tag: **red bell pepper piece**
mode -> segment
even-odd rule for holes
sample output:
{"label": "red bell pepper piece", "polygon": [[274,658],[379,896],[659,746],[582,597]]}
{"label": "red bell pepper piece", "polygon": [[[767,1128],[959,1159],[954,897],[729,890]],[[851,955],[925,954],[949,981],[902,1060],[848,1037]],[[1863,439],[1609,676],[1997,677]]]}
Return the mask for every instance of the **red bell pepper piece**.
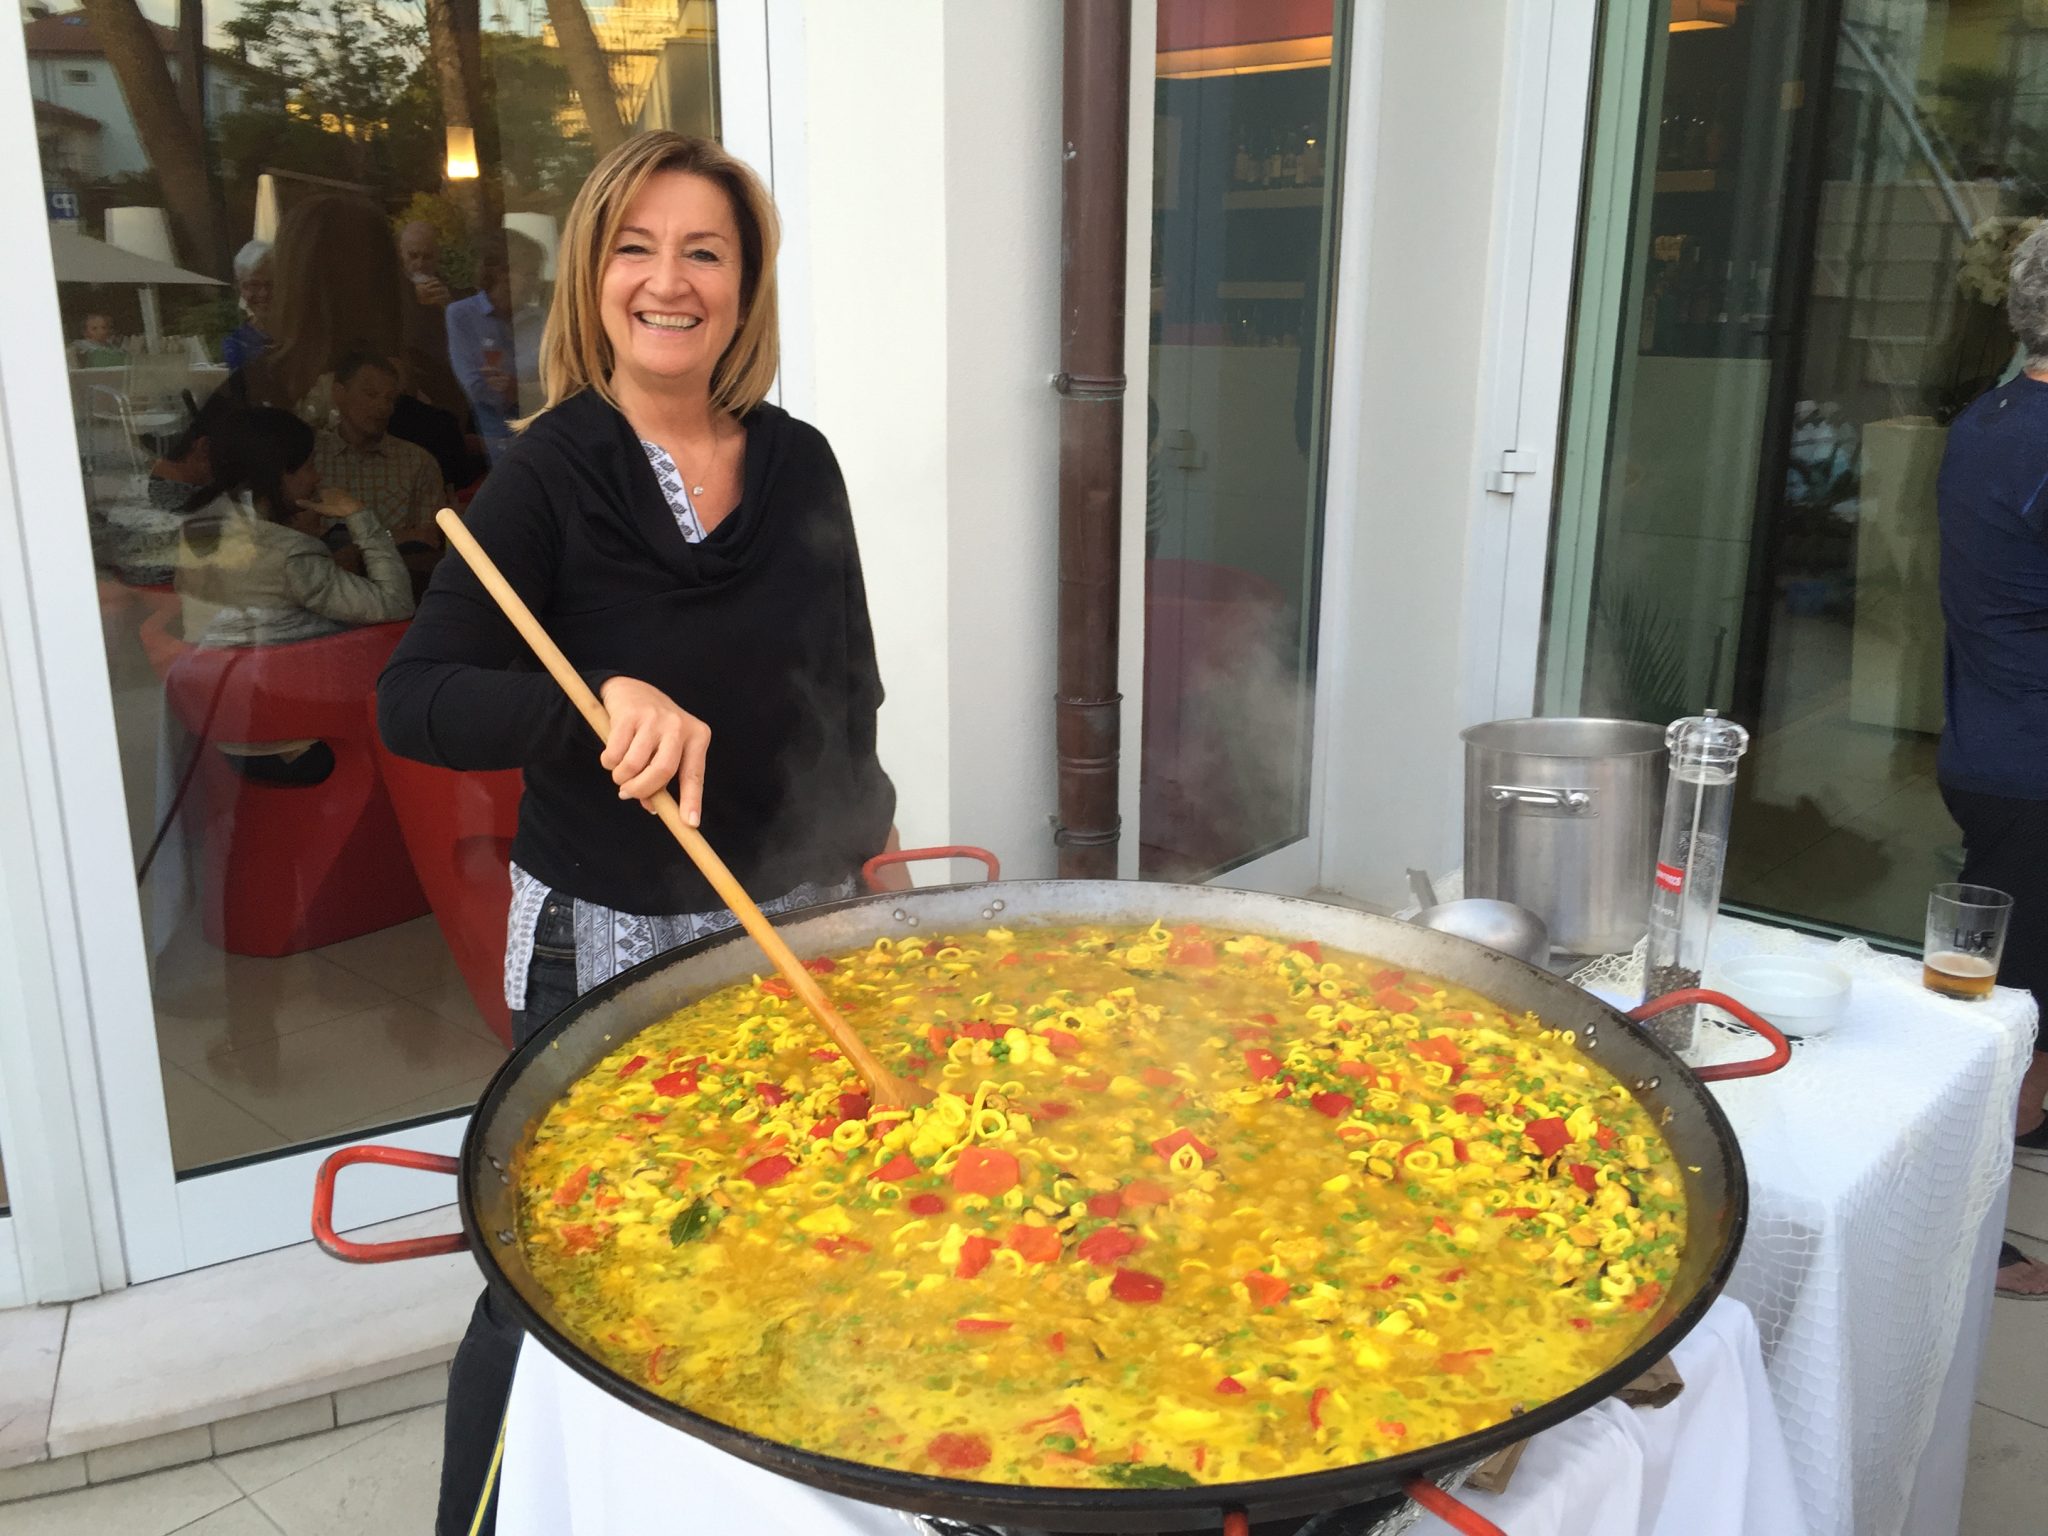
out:
{"label": "red bell pepper piece", "polygon": [[1001,1038],[1004,1032],[988,1020],[974,1020],[962,1024],[959,1028],[960,1035],[965,1038],[992,1042]]}
{"label": "red bell pepper piece", "polygon": [[1214,1149],[1185,1129],[1177,1129],[1167,1136],[1152,1141],[1153,1150],[1161,1157],[1170,1161],[1174,1154],[1184,1146],[1193,1148],[1204,1164],[1212,1162],[1217,1155]]}
{"label": "red bell pepper piece", "polygon": [[1066,1347],[1066,1339],[1063,1331],[1057,1331],[1047,1336],[1046,1341],[1047,1347],[1053,1354],[1063,1354]]}
{"label": "red bell pepper piece", "polygon": [[1310,1101],[1311,1106],[1316,1112],[1333,1119],[1340,1119],[1350,1114],[1355,1105],[1355,1099],[1352,1095],[1326,1091],[1312,1094]]}
{"label": "red bell pepper piece", "polygon": [[1001,1332],[1009,1329],[1014,1325],[1008,1320],[969,1317],[957,1320],[955,1326],[957,1331],[966,1334],[980,1334]]}
{"label": "red bell pepper piece", "polygon": [[1112,1281],[1109,1293],[1118,1300],[1141,1304],[1157,1302],[1164,1296],[1164,1282],[1160,1277],[1144,1272],[1119,1268]]}
{"label": "red bell pepper piece", "polygon": [[1496,1218],[1522,1220],[1529,1219],[1534,1217],[1539,1213],[1533,1208],[1522,1206],[1504,1208],[1493,1213]]}
{"label": "red bell pepper piece", "polygon": [[1285,1280],[1260,1269],[1246,1272],[1242,1279],[1250,1293],[1254,1305],[1260,1308],[1266,1308],[1286,1301],[1291,1294],[1291,1285]]}
{"label": "red bell pepper piece", "polygon": [[956,1279],[974,1279],[986,1268],[998,1246],[994,1240],[984,1235],[969,1235],[964,1241],[954,1274]]}
{"label": "red bell pepper piece", "polygon": [[742,1170],[741,1176],[760,1188],[771,1187],[782,1182],[795,1167],[794,1161],[780,1153],[758,1160]]}
{"label": "red bell pepper piece", "polygon": [[1227,1375],[1216,1384],[1215,1392],[1222,1395],[1242,1395],[1248,1390],[1235,1378]]}
{"label": "red bell pepper piece", "polygon": [[1123,1203],[1127,1206],[1135,1208],[1167,1204],[1172,1198],[1171,1190],[1152,1180],[1139,1178],[1130,1180],[1120,1192]]}
{"label": "red bell pepper piece", "polygon": [[919,1170],[918,1164],[909,1154],[900,1152],[871,1173],[871,1179],[884,1182],[897,1182],[915,1175]]}
{"label": "red bell pepper piece", "polygon": [[845,1091],[836,1096],[840,1115],[847,1120],[865,1119],[871,1111],[870,1095],[864,1091]]}
{"label": "red bell pepper piece", "polygon": [[1168,959],[1175,963],[1198,967],[1212,967],[1218,962],[1213,944],[1206,940],[1198,939],[1183,939],[1168,947]]}
{"label": "red bell pepper piece", "polygon": [[1144,1240],[1136,1234],[1119,1227],[1104,1227],[1092,1233],[1077,1245],[1076,1252],[1081,1259],[1098,1267],[1113,1267],[1121,1260],[1139,1251],[1144,1245]]}
{"label": "red bell pepper piece", "polygon": [[1628,1310],[1640,1312],[1648,1310],[1657,1304],[1663,1293],[1663,1287],[1659,1282],[1651,1281],[1641,1286],[1626,1302]]}
{"label": "red bell pepper piece", "polygon": [[840,1124],[844,1123],[842,1119],[836,1116],[822,1119],[815,1123],[808,1134],[811,1139],[828,1139]]}
{"label": "red bell pepper piece", "polygon": [[1292,949],[1304,955],[1314,963],[1320,964],[1323,957],[1319,942],[1315,941],[1299,941],[1292,944]]}
{"label": "red bell pepper piece", "polygon": [[565,1251],[571,1254],[580,1254],[592,1251],[601,1243],[605,1230],[597,1224],[567,1224],[558,1229]]}
{"label": "red bell pepper piece", "polygon": [[1592,1325],[1590,1320],[1582,1317],[1574,1317],[1569,1320],[1571,1326],[1580,1331],[1587,1331],[1591,1329]]}
{"label": "red bell pepper piece", "polygon": [[1244,1060],[1248,1074],[1255,1080],[1265,1080],[1277,1075],[1281,1068],[1281,1059],[1269,1049],[1255,1048],[1244,1051]]}
{"label": "red bell pepper piece", "polygon": [[947,1207],[943,1197],[935,1193],[922,1193],[910,1197],[905,1203],[907,1209],[914,1214],[924,1216],[942,1213]]}
{"label": "red bell pepper piece", "polygon": [[1453,1069],[1461,1068],[1465,1062],[1456,1043],[1449,1035],[1437,1035],[1418,1041],[1414,1046],[1415,1053],[1423,1058],[1437,1061]]}
{"label": "red bell pepper piece", "polygon": [[969,1145],[960,1155],[952,1171],[951,1179],[955,1188],[967,1193],[997,1196],[1004,1194],[1019,1182],[1019,1165],[1014,1155],[1002,1149]]}
{"label": "red bell pepper piece", "polygon": [[1451,1107],[1456,1112],[1468,1115],[1483,1115],[1486,1111],[1485,1101],[1478,1095],[1467,1092],[1453,1096]]}
{"label": "red bell pepper piece", "polygon": [[1417,1005],[1414,998],[1396,990],[1389,989],[1375,992],[1374,999],[1375,1005],[1392,1013],[1412,1013]]}
{"label": "red bell pepper piece", "polygon": [[1564,1119],[1553,1116],[1530,1121],[1524,1132],[1536,1145],[1541,1155],[1546,1158],[1554,1156],[1573,1140]]}
{"label": "red bell pepper piece", "polygon": [[777,1106],[787,1101],[789,1093],[779,1085],[771,1082],[763,1082],[755,1085],[755,1092],[762,1101],[771,1107]]}
{"label": "red bell pepper piece", "polygon": [[1309,1417],[1312,1428],[1318,1430],[1324,1427],[1323,1409],[1331,1394],[1331,1389],[1324,1387],[1318,1387],[1312,1393],[1309,1406]]}
{"label": "red bell pepper piece", "polygon": [[1087,1202],[1088,1214],[1098,1218],[1111,1218],[1120,1213],[1123,1205],[1123,1196],[1118,1190],[1089,1196]]}
{"label": "red bell pepper piece", "polygon": [[1041,1119],[1056,1120],[1064,1118],[1072,1113],[1072,1106],[1057,1100],[1043,1100],[1037,1104],[1037,1113]]}
{"label": "red bell pepper piece", "polygon": [[986,1437],[947,1432],[935,1435],[926,1447],[927,1457],[948,1471],[972,1471],[987,1465],[991,1458],[991,1448]]}
{"label": "red bell pepper piece", "polygon": [[1595,1193],[1597,1188],[1596,1171],[1592,1166],[1584,1163],[1572,1163],[1569,1167],[1570,1176],[1575,1184],[1588,1195]]}
{"label": "red bell pepper piece", "polygon": [[632,1075],[648,1064],[649,1057],[642,1055],[635,1055],[618,1069],[617,1077],[622,1079]]}
{"label": "red bell pepper piece", "polygon": [[1448,1353],[1438,1356],[1437,1369],[1449,1375],[1468,1375],[1480,1358],[1493,1355],[1494,1351],[1490,1348],[1479,1348],[1470,1350]]}
{"label": "red bell pepper piece", "polygon": [[837,962],[829,957],[819,957],[804,962],[804,969],[814,974],[821,975],[832,974],[839,969]]}
{"label": "red bell pepper piece", "polygon": [[1055,1057],[1070,1057],[1079,1053],[1083,1047],[1079,1037],[1066,1030],[1048,1027],[1041,1030],[1042,1037],[1046,1040]]}
{"label": "red bell pepper piece", "polygon": [[1051,1226],[1026,1224],[1012,1225],[1008,1237],[1008,1246],[1019,1254],[1029,1263],[1049,1263],[1057,1261],[1063,1249],[1063,1243],[1059,1232]]}
{"label": "red bell pepper piece", "polygon": [[1367,985],[1369,989],[1375,992],[1400,986],[1405,980],[1405,972],[1397,969],[1387,969],[1376,973],[1368,979]]}
{"label": "red bell pepper piece", "polygon": [[558,1206],[569,1206],[575,1204],[587,1190],[593,1174],[593,1165],[584,1164],[568,1176],[554,1192],[553,1201]]}
{"label": "red bell pepper piece", "polygon": [[1056,1434],[1069,1436],[1079,1441],[1088,1439],[1085,1422],[1078,1408],[1068,1404],[1056,1413],[1043,1418],[1027,1422],[1019,1426],[1019,1432],[1027,1434]]}
{"label": "red bell pepper piece", "polygon": [[1170,1070],[1155,1066],[1143,1068],[1140,1074],[1141,1079],[1150,1086],[1165,1087],[1174,1085],[1178,1080]]}
{"label": "red bell pepper piece", "polygon": [[665,1123],[667,1117],[663,1114],[651,1112],[636,1112],[632,1118],[647,1124],[660,1125]]}
{"label": "red bell pepper piece", "polygon": [[1375,1075],[1372,1067],[1367,1062],[1348,1060],[1341,1060],[1336,1063],[1336,1071],[1340,1076],[1357,1079],[1368,1079]]}
{"label": "red bell pepper piece", "polygon": [[1603,1125],[1596,1128],[1595,1140],[1598,1147],[1604,1150],[1611,1150],[1616,1144],[1619,1137],[1613,1128]]}
{"label": "red bell pepper piece", "polygon": [[789,981],[779,975],[763,979],[759,985],[759,990],[767,995],[786,1000],[793,997],[794,991]]}

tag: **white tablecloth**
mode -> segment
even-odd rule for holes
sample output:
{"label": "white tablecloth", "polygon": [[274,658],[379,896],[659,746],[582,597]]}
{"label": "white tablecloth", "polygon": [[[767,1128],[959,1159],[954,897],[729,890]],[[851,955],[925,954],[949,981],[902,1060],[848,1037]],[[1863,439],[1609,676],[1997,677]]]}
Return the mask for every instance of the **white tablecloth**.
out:
{"label": "white tablecloth", "polygon": [[[1661,1409],[1633,1409],[1611,1400],[1534,1438],[1505,1493],[1461,1495],[1513,1536],[1805,1536],[1788,1458],[1762,1365],[1755,1325],[1744,1306],[1723,1297],[1672,1354],[1686,1387],[1675,1402]],[[625,1408],[529,1340],[522,1351],[508,1421],[498,1527],[501,1536],[630,1536],[676,1528],[677,1489],[688,1489],[689,1528],[706,1536],[904,1536],[913,1523],[896,1512],[819,1492],[752,1466]],[[1420,1536],[1453,1536],[1448,1525],[1425,1515],[1411,1529]]]}
{"label": "white tablecloth", "polygon": [[[2035,1009],[2029,994],[2003,989],[1979,1004],[1945,1001],[1923,989],[1919,961],[1724,918],[1717,926],[1707,976],[1726,957],[1763,950],[1825,955],[1851,972],[1853,995],[1837,1031],[1796,1045],[1791,1064],[1773,1076],[1716,1084],[1713,1090],[1737,1132],[1750,1175],[1751,1221],[1728,1291],[1754,1314],[1813,1536],[1897,1536],[1906,1531],[1953,1532],[1961,1488],[1944,1514],[1924,1489],[1912,1524],[1915,1490],[1941,1463],[1959,1460],[1970,1414],[1936,1412],[1958,1369],[1964,1406],[1972,1399],[1988,1283],[1983,1244],[2001,1224],[2018,1082],[2031,1050]],[[1747,1033],[1703,1041],[1704,1060],[1734,1059],[1759,1054]]]}
{"label": "white tablecloth", "polygon": [[[1461,1498],[1512,1536],[1805,1536],[1801,1503],[1759,1350],[1756,1324],[1742,1304],[1723,1296],[1671,1355],[1685,1385],[1678,1399],[1661,1409],[1631,1408],[1611,1399],[1532,1439],[1506,1491],[1496,1496],[1468,1491]],[[1411,1528],[1414,1536],[1454,1536],[1450,1526],[1426,1515]]]}
{"label": "white tablecloth", "polygon": [[[1606,1407],[1547,1434],[1544,1458],[1525,1468],[1505,1498],[1528,1501],[1510,1536],[1626,1532],[1696,1536],[1945,1536],[1955,1530],[1966,1438],[2010,1154],[2011,1110],[2032,1040],[2033,1001],[2004,989],[1982,1004],[1947,1003],[1920,987],[1918,962],[1724,919],[1717,927],[1715,957],[1765,948],[1830,953],[1853,973],[1849,1015],[1834,1035],[1798,1044],[1791,1065],[1771,1077],[1718,1084],[1714,1091],[1736,1129],[1750,1173],[1750,1230],[1727,1293],[1751,1313],[1804,1517],[1787,1505],[1757,1437],[1769,1434],[1749,1386],[1697,1393],[1687,1415],[1716,1400],[1727,1411],[1658,1449],[1666,1428]],[[803,1534],[904,1532],[900,1516],[830,1498],[765,1474],[626,1410],[529,1343],[523,1352],[508,1424],[500,1529],[508,1536],[621,1536],[668,1528],[678,1512],[673,1489],[690,1488],[690,1511],[745,1510],[738,1523],[707,1522],[702,1529]],[[642,1507],[638,1469],[688,1458],[691,1475],[650,1480],[666,1497]],[[1640,1481],[1589,1473],[1630,1438]],[[1747,1035],[1705,1041],[1708,1060],[1759,1054]],[[1748,1400],[1740,1434],[1730,1427],[1738,1396]],[[1692,1524],[1658,1524],[1680,1511]]]}

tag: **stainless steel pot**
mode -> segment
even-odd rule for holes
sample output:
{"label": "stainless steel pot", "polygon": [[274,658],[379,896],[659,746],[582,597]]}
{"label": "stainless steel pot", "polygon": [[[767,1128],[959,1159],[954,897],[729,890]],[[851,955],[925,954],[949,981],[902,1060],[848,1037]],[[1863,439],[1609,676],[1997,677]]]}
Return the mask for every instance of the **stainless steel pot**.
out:
{"label": "stainless steel pot", "polygon": [[1494,721],[1461,732],[1465,746],[1464,895],[1510,901],[1543,917],[1555,949],[1581,955],[1627,952],[1645,932],[1668,765],[1663,725],[1622,720],[1562,717]]}
{"label": "stainless steel pot", "polygon": [[[1730,1124],[1702,1082],[1774,1071],[1791,1057],[1783,1038],[1734,1000],[1694,990],[1658,1000],[1626,1016],[1548,973],[1463,939],[1367,913],[1298,899],[1215,888],[1114,881],[1013,881],[872,896],[780,917],[775,924],[801,958],[837,954],[887,936],[1030,924],[1189,922],[1323,943],[1478,990],[1509,1013],[1534,1012],[1552,1027],[1576,1030],[1578,1046],[1623,1081],[1658,1122],[1683,1172],[1689,1234],[1679,1266],[1647,1332],[1628,1356],[1572,1390],[1491,1428],[1379,1461],[1248,1483],[1153,1490],[1024,1486],[931,1476],[836,1459],[724,1425],[616,1373],[578,1343],[555,1298],[528,1269],[519,1243],[513,1171],[528,1137],[551,1106],[618,1042],[763,967],[759,949],[737,928],[648,962],[585,995],[519,1048],[494,1077],[469,1124],[460,1160],[396,1148],[347,1146],[326,1159],[316,1189],[313,1231],[327,1252],[354,1262],[379,1262],[470,1249],[508,1313],[570,1368],[638,1411],[784,1476],[886,1506],[1054,1532],[1245,1531],[1247,1519],[1293,1518],[1406,1491],[1464,1531],[1498,1530],[1457,1509],[1429,1480],[1574,1415],[1628,1382],[1685,1336],[1720,1292],[1740,1245],[1747,1209],[1746,1173]],[[344,1240],[333,1227],[334,1177],[358,1161],[458,1173],[463,1233],[378,1243]],[[1701,999],[1734,1012],[1772,1043],[1768,1057],[1693,1071],[1630,1021]]]}

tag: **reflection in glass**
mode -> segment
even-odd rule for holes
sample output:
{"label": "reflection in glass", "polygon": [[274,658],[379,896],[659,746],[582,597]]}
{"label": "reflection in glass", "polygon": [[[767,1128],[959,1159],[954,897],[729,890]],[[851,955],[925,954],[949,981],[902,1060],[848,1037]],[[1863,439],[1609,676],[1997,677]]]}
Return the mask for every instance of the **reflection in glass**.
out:
{"label": "reflection in glass", "polygon": [[[1933,779],[1942,715],[1943,630],[1938,601],[1934,481],[1953,416],[2018,365],[2002,310],[2008,253],[2048,206],[2048,16],[2024,0],[1848,2],[1836,17],[1795,6],[1740,5],[1733,26],[1650,35],[1632,78],[1652,104],[1629,152],[1639,164],[1626,297],[1582,295],[1569,441],[1596,444],[1575,469],[1568,452],[1546,653],[1546,710],[1621,713],[1662,720],[1717,704],[1753,726],[1755,763],[1736,813],[1727,896],[1767,910],[1914,942],[1929,886],[1955,878],[1962,851]],[[1597,352],[1609,359],[1611,394],[1604,394]]]}
{"label": "reflection in glass", "polygon": [[512,439],[513,423],[543,405],[538,363],[561,218],[598,153],[642,128],[717,132],[715,7],[710,0],[629,0],[607,6],[430,0],[421,8],[358,0],[236,0],[159,9],[158,0],[95,0],[81,11],[30,6],[24,22],[79,442],[176,1166],[182,1172],[354,1130],[465,1108],[503,1056],[509,1029],[500,976],[518,774],[457,775],[390,757],[370,718],[373,683],[442,552],[434,511],[468,504]]}
{"label": "reflection in glass", "polygon": [[1141,767],[1140,871],[1148,879],[1201,879],[1298,840],[1307,830],[1326,341],[1342,70],[1331,67],[1340,10],[1330,3],[1269,6],[1242,0],[1162,0],[1158,15],[1151,375],[1146,522],[1146,671]]}

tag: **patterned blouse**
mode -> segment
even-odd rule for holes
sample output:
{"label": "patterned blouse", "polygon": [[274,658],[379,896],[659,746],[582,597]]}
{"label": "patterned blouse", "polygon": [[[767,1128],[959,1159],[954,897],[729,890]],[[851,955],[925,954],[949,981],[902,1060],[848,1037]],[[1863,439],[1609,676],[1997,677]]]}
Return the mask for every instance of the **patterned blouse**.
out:
{"label": "patterned blouse", "polygon": [[[736,926],[737,919],[729,910],[650,916],[623,913],[579,898],[573,903],[578,994],[585,993],[635,965],[680,946]],[[551,888],[515,863],[510,866],[511,892],[504,977],[506,1005],[515,1010],[524,1008],[536,925]],[[640,441],[684,539],[695,544],[706,536],[684,480],[668,451],[644,439]],[[770,917],[799,907],[846,898],[854,894],[854,882],[849,879],[830,886],[809,881],[776,898],[759,903]]]}

